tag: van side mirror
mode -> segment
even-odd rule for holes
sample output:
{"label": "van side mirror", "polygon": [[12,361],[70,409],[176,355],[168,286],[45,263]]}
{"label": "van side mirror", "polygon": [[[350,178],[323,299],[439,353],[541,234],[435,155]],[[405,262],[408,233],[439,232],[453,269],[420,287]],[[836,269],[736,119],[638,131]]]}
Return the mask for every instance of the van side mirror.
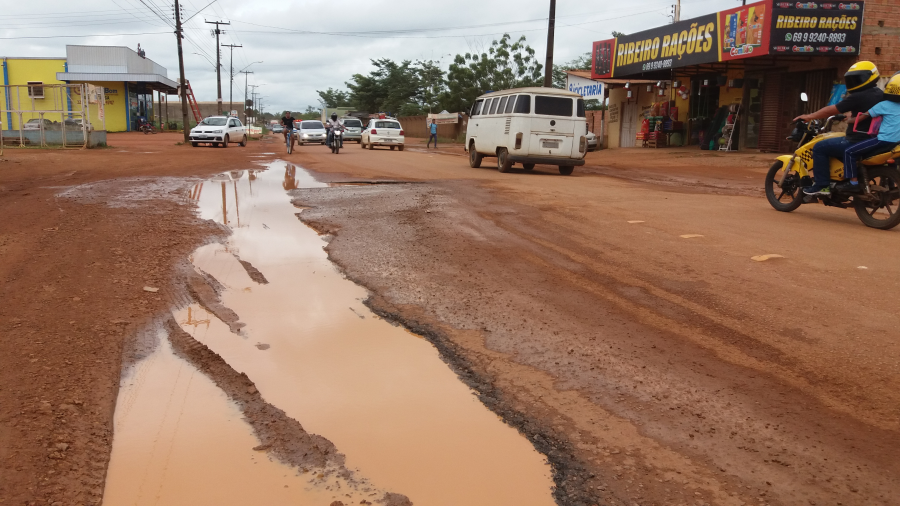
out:
{"label": "van side mirror", "polygon": [[800,96],[801,101],[804,102],[808,102],[808,95],[804,92],[802,92]]}

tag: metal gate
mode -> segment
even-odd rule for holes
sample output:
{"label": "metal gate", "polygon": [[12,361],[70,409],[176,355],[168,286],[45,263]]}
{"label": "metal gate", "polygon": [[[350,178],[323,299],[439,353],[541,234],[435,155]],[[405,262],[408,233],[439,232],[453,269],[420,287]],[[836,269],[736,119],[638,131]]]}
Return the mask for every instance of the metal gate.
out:
{"label": "metal gate", "polygon": [[104,112],[104,100],[102,88],[86,84],[34,84],[30,85],[0,85],[0,142],[7,146],[37,146],[41,147],[60,146],[66,148],[83,148],[88,146],[93,129],[90,118],[92,109],[96,111],[96,116],[105,123]]}

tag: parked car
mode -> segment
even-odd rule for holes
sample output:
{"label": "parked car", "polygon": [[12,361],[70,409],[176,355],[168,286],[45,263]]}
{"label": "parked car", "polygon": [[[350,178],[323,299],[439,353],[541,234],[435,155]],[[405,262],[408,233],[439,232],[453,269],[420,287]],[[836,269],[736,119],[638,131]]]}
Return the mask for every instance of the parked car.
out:
{"label": "parked car", "polygon": [[284,129],[283,125],[279,124],[277,124],[272,127],[272,133],[282,134],[284,130]]}
{"label": "parked car", "polygon": [[22,127],[23,130],[41,130],[43,122],[43,129],[46,130],[57,128],[59,128],[58,125],[48,119],[32,118],[27,121]]}
{"label": "parked car", "polygon": [[238,118],[225,116],[211,116],[203,119],[195,128],[191,129],[190,136],[191,146],[196,147],[202,143],[207,143],[214,147],[227,147],[229,143],[238,142],[241,147],[246,146],[247,140],[247,129]]}
{"label": "parked car", "polygon": [[343,135],[344,141],[354,141],[361,143],[363,125],[360,119],[352,117],[340,118],[344,126],[344,131]]}
{"label": "parked car", "polygon": [[389,146],[391,150],[398,149],[403,152],[405,143],[405,134],[399,121],[392,119],[372,119],[361,133],[360,147],[372,149],[376,146]]}
{"label": "parked car", "polygon": [[480,167],[483,157],[496,157],[499,172],[507,172],[517,163],[521,163],[525,170],[532,170],[536,164],[556,165],[562,175],[570,175],[576,166],[584,165],[584,157],[587,151],[587,144],[584,100],[580,95],[565,90],[532,87],[499,91],[480,96],[472,106],[468,123],[465,148],[469,155],[470,167]]}
{"label": "parked car", "polygon": [[295,123],[295,135],[300,145],[303,145],[309,143],[315,143],[324,144],[326,141],[326,129],[324,124],[318,120],[305,120]]}
{"label": "parked car", "polygon": [[589,151],[591,152],[596,150],[598,146],[598,141],[596,135],[592,132],[588,132],[586,135],[588,152]]}
{"label": "parked car", "polygon": [[83,118],[69,118],[64,120],[64,126],[67,128],[83,128]]}

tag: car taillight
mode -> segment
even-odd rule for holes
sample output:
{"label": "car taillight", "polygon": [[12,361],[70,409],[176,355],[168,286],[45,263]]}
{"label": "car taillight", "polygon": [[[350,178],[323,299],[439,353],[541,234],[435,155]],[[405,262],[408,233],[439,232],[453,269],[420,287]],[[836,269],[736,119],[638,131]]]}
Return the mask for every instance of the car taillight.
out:
{"label": "car taillight", "polygon": [[404,136],[405,135],[403,130],[402,129],[399,133],[400,136]]}
{"label": "car taillight", "polygon": [[373,135],[377,135],[377,131],[374,129],[372,129],[370,133]]}
{"label": "car taillight", "polygon": [[584,153],[586,150],[586,146],[587,144],[585,135],[580,137],[579,148],[579,152]]}

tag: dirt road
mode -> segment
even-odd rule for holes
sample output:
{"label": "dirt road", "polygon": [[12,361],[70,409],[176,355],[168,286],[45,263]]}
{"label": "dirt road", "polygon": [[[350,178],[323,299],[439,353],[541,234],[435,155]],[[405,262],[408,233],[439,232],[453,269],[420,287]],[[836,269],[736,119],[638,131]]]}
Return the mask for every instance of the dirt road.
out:
{"label": "dirt road", "polygon": [[[295,203],[309,207],[300,216],[320,231],[335,234],[327,250],[348,276],[370,290],[369,307],[427,337],[490,408],[528,437],[553,463],[559,504],[893,504],[900,493],[900,380],[900,301],[893,295],[900,279],[900,231],[881,232],[863,227],[851,212],[805,206],[791,215],[772,211],[760,191],[768,157],[664,150],[662,163],[643,150],[593,153],[571,177],[540,166],[532,173],[501,174],[492,168],[471,169],[458,146],[443,146],[436,152],[414,144],[403,152],[362,150],[351,144],[336,157],[320,146],[301,147],[289,159],[327,181],[392,180],[410,184],[368,184],[293,191]],[[163,135],[112,137],[114,149],[79,153],[9,151],[0,164],[0,238],[2,293],[0,344],[0,498],[10,503],[89,503],[99,499],[109,453],[110,423],[124,348],[149,320],[169,308],[178,293],[178,270],[188,253],[221,230],[200,224],[190,209],[165,194],[178,186],[173,180],[134,180],[123,177],[194,176],[248,167],[254,161],[281,157],[277,144],[252,143],[244,150],[192,150]],[[58,197],[69,186],[108,179],[89,201]],[[157,183],[160,198],[136,200],[127,196],[131,187]],[[141,290],[144,285],[162,287],[158,296]],[[760,263],[750,257],[769,254],[782,255]]]}

